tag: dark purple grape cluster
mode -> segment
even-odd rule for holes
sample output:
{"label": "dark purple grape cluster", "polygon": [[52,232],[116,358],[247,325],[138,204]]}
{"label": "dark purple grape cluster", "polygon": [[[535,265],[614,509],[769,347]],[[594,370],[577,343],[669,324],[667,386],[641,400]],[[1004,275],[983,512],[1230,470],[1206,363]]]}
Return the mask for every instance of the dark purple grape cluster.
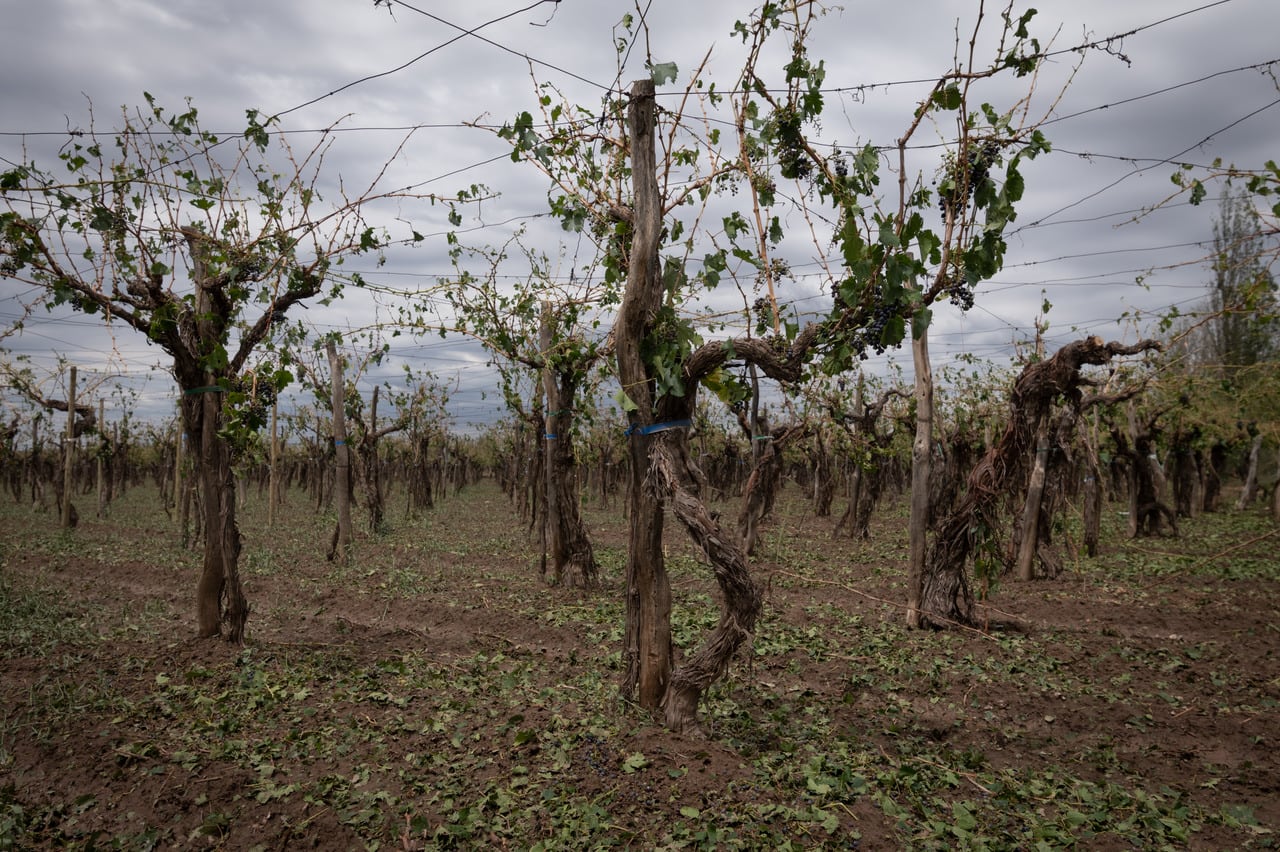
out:
{"label": "dark purple grape cluster", "polygon": [[1000,145],[996,140],[986,140],[976,152],[971,155],[969,164],[970,170],[969,190],[971,195],[975,187],[988,180],[990,167],[994,164],[999,153]]}
{"label": "dark purple grape cluster", "polygon": [[755,300],[752,306],[752,310],[755,316],[755,326],[757,334],[763,334],[773,327],[774,313],[773,308],[768,299],[761,297]]}
{"label": "dark purple grape cluster", "polygon": [[863,340],[864,346],[869,347],[878,355],[885,351],[886,347],[883,341],[883,332],[889,321],[897,313],[892,306],[878,302],[872,312],[870,319],[863,330]]}
{"label": "dark purple grape cluster", "polygon": [[848,176],[848,164],[844,152],[838,147],[834,149],[831,161],[833,164],[835,173],[838,177],[843,178]]}
{"label": "dark purple grape cluster", "polygon": [[974,306],[974,292],[972,287],[964,278],[960,278],[952,283],[947,292],[951,301],[959,307],[963,313],[971,310]]}

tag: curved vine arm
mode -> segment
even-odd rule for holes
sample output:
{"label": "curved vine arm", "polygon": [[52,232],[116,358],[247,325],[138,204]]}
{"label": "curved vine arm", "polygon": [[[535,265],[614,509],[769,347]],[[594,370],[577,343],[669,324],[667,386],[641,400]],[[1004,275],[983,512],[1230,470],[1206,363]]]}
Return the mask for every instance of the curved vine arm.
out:
{"label": "curved vine arm", "polygon": [[686,386],[704,378],[728,361],[738,360],[757,365],[768,377],[779,381],[794,382],[800,379],[805,365],[818,340],[821,324],[813,323],[804,327],[790,344],[784,344],[781,338],[737,338],[706,343],[694,350],[685,362],[683,370]]}

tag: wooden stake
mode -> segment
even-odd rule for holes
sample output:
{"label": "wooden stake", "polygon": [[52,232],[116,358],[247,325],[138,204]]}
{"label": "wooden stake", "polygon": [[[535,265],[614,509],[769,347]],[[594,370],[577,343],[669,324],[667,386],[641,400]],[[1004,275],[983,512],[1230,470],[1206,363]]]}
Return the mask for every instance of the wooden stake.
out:
{"label": "wooden stake", "polygon": [[98,404],[98,425],[100,437],[96,469],[97,499],[98,498],[97,517],[101,518],[105,515],[106,498],[105,461],[101,449],[106,436],[105,425],[104,402],[100,397]]}
{"label": "wooden stake", "polygon": [[67,406],[68,416],[65,436],[63,490],[61,508],[61,527],[70,529],[73,525],[71,501],[74,477],[76,397],[77,367],[71,365],[70,370]]}
{"label": "wooden stake", "polygon": [[351,542],[350,475],[350,461],[349,450],[346,441],[343,368],[334,343],[331,339],[325,346],[331,370],[332,429],[336,455],[336,473],[334,487],[338,513],[338,527],[335,545],[331,558],[336,558],[340,553],[343,560],[348,558]]}

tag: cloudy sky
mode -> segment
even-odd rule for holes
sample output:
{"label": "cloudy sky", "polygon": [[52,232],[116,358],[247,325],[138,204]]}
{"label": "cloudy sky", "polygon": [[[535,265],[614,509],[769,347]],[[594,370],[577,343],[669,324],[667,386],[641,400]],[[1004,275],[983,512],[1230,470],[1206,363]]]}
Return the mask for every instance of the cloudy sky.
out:
{"label": "cloudy sky", "polygon": [[[501,123],[537,105],[532,77],[554,84],[571,100],[597,108],[610,90],[646,75],[644,61],[675,62],[684,76],[710,51],[705,77],[728,89],[739,70],[742,52],[731,25],[751,11],[750,3],[575,0],[374,5],[370,0],[165,0],[47,0],[6,9],[6,48],[0,55],[0,156],[11,163],[31,156],[47,164],[74,129],[110,128],[123,107],[142,104],[144,90],[174,108],[190,96],[206,129],[233,134],[243,128],[246,108],[281,116],[281,127],[303,141],[340,119],[342,128],[325,168],[352,182],[367,180],[415,127],[388,180],[421,183],[446,194],[478,181],[503,194],[482,210],[476,240],[500,243],[519,222],[540,250],[556,255],[564,233],[544,219],[547,185],[536,169],[505,160],[506,143],[463,122]],[[1004,361],[1013,342],[1031,337],[1043,296],[1049,300],[1050,348],[1089,333],[1132,340],[1140,328],[1119,318],[1195,307],[1210,275],[1204,263],[1217,204],[1190,206],[1179,199],[1143,216],[1171,193],[1174,164],[1223,162],[1251,168],[1280,157],[1279,6],[1274,0],[1134,0],[1041,0],[1032,33],[1061,50],[1093,41],[1106,49],[1056,55],[1040,74],[1033,103],[1055,152],[1025,167],[1028,191],[1010,236],[1006,270],[979,292],[973,312],[940,309],[931,347],[940,366],[966,355]],[[967,42],[978,0],[918,0],[902,3],[852,1],[830,11],[810,52],[827,63],[828,108],[817,136],[826,143],[891,145],[910,123],[913,107],[952,62],[958,27]],[[62,356],[89,374],[128,371],[145,417],[172,412],[173,391],[162,352],[124,332],[106,339],[89,316],[40,312],[2,346],[30,357],[36,370],[51,373]],[[491,420],[501,405],[478,347],[464,340],[432,338],[393,340],[394,355],[454,386],[453,409],[457,425]],[[426,208],[397,211],[430,240],[414,254],[394,253],[385,268],[367,270],[375,284],[412,289],[446,272],[443,212]],[[647,22],[648,33],[618,72],[614,27],[627,12]],[[354,296],[340,311],[307,313],[321,330],[367,322],[375,306]],[[824,283],[817,274],[787,283],[779,298],[816,310]],[[17,284],[0,279],[0,322],[19,316]],[[795,269],[812,268],[813,244],[787,240]],[[997,104],[1021,90],[1000,83],[982,94]],[[1001,8],[988,4],[987,23],[994,26]],[[928,127],[923,143],[946,135]]]}

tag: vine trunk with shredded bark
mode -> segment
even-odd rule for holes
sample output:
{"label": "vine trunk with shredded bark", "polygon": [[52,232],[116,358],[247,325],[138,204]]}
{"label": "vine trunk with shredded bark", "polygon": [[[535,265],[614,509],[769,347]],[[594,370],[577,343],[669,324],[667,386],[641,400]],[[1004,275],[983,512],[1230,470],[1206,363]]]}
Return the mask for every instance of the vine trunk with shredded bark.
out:
{"label": "vine trunk with shredded bark", "polygon": [[[733,531],[724,529],[701,500],[704,478],[691,457],[686,429],[662,430],[653,436],[648,458],[647,488],[658,502],[670,505],[674,515],[706,557],[719,588],[721,612],[717,626],[688,658],[672,671],[662,702],[664,720],[672,731],[698,732],[697,705],[707,688],[726,672],[736,652],[751,638],[762,606],[762,593],[752,576],[746,549]],[[805,327],[790,346],[779,346],[777,341],[753,339],[709,343],[692,352],[683,369],[685,387],[690,389],[684,398],[665,397],[661,407],[664,420],[688,420],[696,408],[697,382],[731,359],[757,364],[768,377],[781,381],[798,381],[802,368],[817,339],[818,326]]]}
{"label": "vine trunk with shredded bark", "polygon": [[1082,403],[1081,388],[1091,383],[1080,372],[1084,366],[1106,364],[1114,358],[1161,348],[1159,342],[1147,339],[1129,347],[1118,342],[1104,343],[1100,338],[1092,337],[1066,345],[1050,358],[1025,367],[1011,391],[1009,422],[1001,438],[977,463],[967,478],[965,493],[952,512],[942,520],[928,552],[923,579],[920,610],[922,626],[942,627],[973,624],[973,597],[966,571],[967,562],[981,538],[994,536],[1001,523],[1000,514],[1013,484],[1022,481],[1036,435],[1059,399],[1076,409]]}

